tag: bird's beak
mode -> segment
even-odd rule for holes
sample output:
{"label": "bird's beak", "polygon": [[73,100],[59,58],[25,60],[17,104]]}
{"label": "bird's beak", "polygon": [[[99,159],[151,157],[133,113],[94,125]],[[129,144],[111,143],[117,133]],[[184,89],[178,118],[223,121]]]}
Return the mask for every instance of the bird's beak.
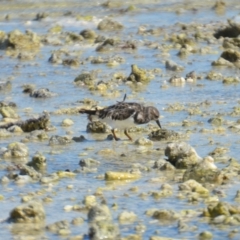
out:
{"label": "bird's beak", "polygon": [[162,128],[159,120],[156,120],[157,125],[161,128]]}

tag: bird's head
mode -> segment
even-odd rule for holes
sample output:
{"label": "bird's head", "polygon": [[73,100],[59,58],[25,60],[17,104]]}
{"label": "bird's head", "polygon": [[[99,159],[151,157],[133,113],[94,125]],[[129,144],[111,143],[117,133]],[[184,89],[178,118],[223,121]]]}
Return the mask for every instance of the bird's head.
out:
{"label": "bird's head", "polygon": [[157,108],[153,107],[154,106],[149,106],[148,109],[148,115],[149,115],[151,119],[149,120],[154,121],[156,121],[157,125],[161,128],[162,128],[159,120],[160,114]]}

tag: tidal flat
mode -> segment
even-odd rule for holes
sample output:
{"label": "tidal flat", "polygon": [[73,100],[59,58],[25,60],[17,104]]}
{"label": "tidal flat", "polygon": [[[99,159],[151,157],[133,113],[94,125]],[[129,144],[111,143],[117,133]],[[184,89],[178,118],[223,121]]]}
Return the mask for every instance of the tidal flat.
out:
{"label": "tidal flat", "polygon": [[[240,160],[239,156],[240,110],[240,3],[234,0],[222,1],[189,1],[185,0],[157,1],[52,1],[1,1],[0,12],[0,65],[1,69],[0,84],[0,235],[2,239],[70,239],[155,240],[178,239],[240,239],[240,212]],[[156,107],[160,112],[161,130],[154,122],[129,129],[134,141],[129,141],[121,131],[116,132],[121,140],[115,141],[108,126],[103,122],[89,122],[87,116],[79,113],[82,108],[92,109],[106,107],[124,99],[126,93],[126,101],[137,102]]]}

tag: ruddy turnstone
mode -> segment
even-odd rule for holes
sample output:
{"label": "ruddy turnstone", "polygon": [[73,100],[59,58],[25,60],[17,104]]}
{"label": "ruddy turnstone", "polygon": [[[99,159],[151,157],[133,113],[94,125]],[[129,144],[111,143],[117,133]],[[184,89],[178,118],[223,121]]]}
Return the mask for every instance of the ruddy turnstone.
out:
{"label": "ruddy turnstone", "polygon": [[151,121],[155,121],[161,129],[161,125],[159,119],[160,115],[159,111],[153,106],[145,106],[141,104],[134,102],[125,102],[126,94],[125,95],[123,101],[117,103],[108,107],[104,108],[100,110],[96,109],[94,110],[82,109],[78,112],[88,114],[88,119],[91,121],[98,121],[96,120],[103,121],[111,127],[111,131],[115,140],[119,140],[116,135],[115,129],[124,130],[124,134],[132,141],[132,139],[128,132],[128,129],[136,125],[146,124]]}

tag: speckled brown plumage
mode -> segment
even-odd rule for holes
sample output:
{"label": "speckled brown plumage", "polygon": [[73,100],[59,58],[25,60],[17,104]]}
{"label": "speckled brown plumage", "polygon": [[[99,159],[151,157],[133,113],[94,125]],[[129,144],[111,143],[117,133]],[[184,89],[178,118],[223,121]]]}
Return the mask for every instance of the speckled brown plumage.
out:
{"label": "speckled brown plumage", "polygon": [[[116,140],[118,140],[114,131],[116,123],[120,121],[124,121],[131,119],[135,125],[145,124],[151,121],[156,121],[156,122],[161,129],[161,126],[159,120],[160,115],[158,110],[154,107],[152,106],[145,106],[141,104],[134,102],[125,102],[126,95],[122,101],[115,104],[100,110],[97,109],[95,110],[82,109],[78,112],[88,114],[88,117],[91,122],[93,116],[97,116],[97,117],[101,122],[101,120],[109,124],[112,128],[112,132],[115,139]],[[124,132],[127,137],[131,140],[132,140],[127,131],[127,129],[131,127],[128,123],[124,128]]]}

